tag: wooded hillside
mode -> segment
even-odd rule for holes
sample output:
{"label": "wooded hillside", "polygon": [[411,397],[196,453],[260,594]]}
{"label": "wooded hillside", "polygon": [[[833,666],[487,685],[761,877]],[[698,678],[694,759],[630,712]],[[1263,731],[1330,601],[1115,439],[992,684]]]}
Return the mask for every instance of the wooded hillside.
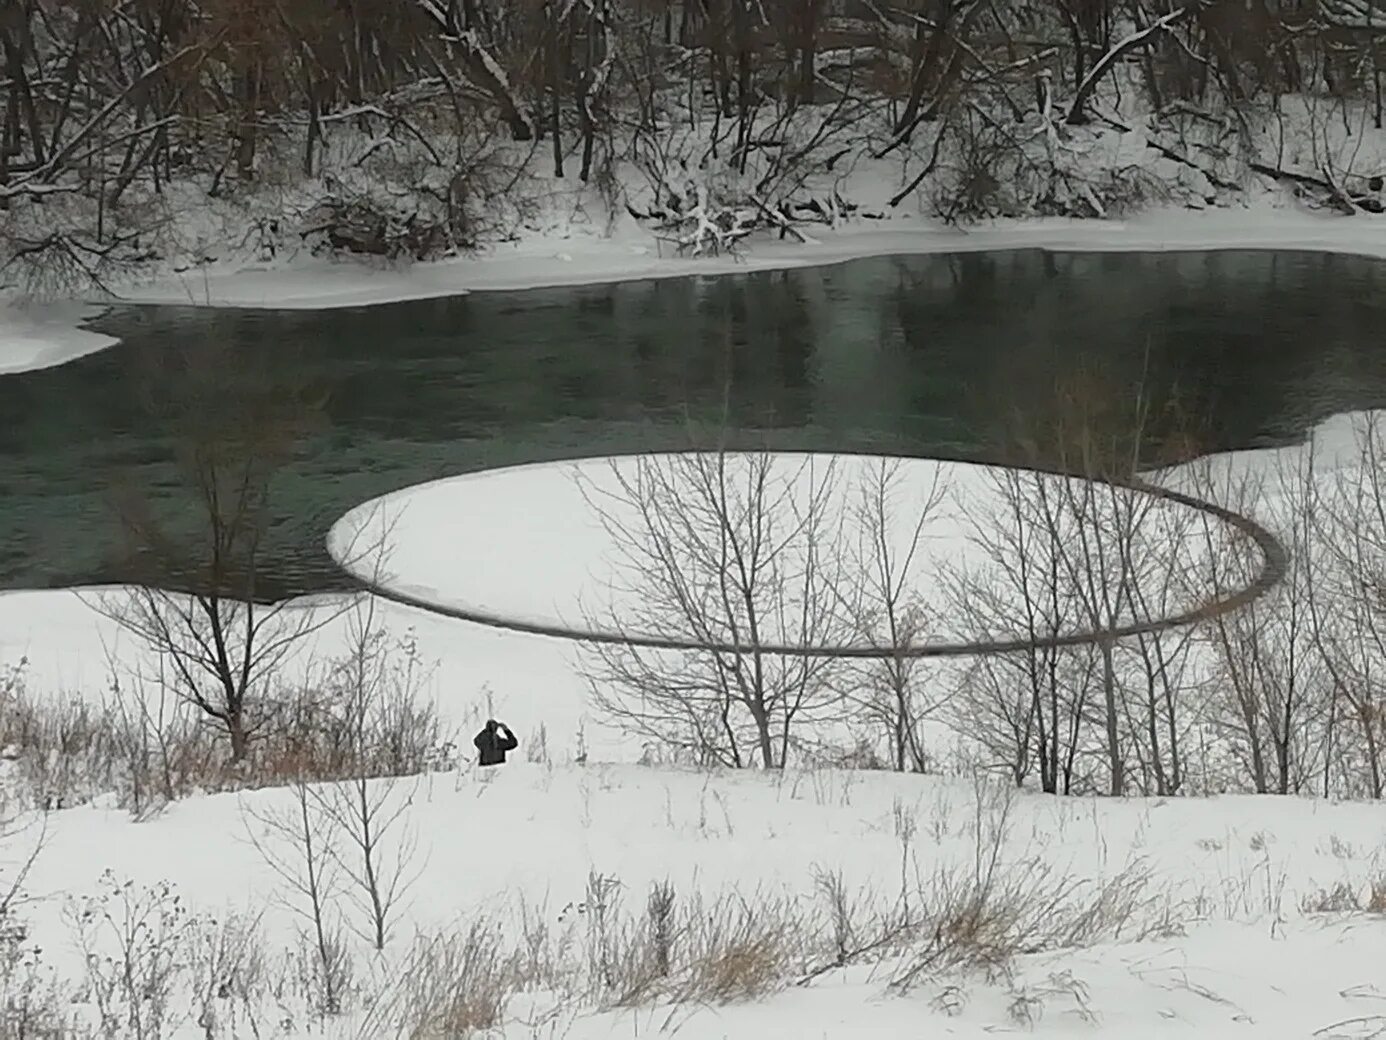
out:
{"label": "wooded hillside", "polygon": [[0,10],[0,253],[9,281],[43,285],[102,278],[116,266],[195,257],[185,217],[203,203],[242,213],[247,248],[279,249],[287,240],[390,256],[431,257],[514,233],[536,200],[535,177],[585,185],[616,214],[628,207],[690,248],[725,248],[754,226],[792,234],[800,219],[834,220],[855,208],[842,180],[863,163],[890,163],[891,205],[922,190],[933,213],[951,220],[1051,212],[1091,215],[1157,197],[1169,185],[1119,148],[1091,154],[1096,142],[1138,132],[1155,155],[1196,175],[1195,193],[1242,190],[1249,171],[1288,180],[1347,211],[1371,191],[1372,161],[1342,161],[1344,139],[1382,126],[1379,10],[1363,0],[1316,3],[1216,0],[1161,7],[1138,0],[513,0],[10,0]]}

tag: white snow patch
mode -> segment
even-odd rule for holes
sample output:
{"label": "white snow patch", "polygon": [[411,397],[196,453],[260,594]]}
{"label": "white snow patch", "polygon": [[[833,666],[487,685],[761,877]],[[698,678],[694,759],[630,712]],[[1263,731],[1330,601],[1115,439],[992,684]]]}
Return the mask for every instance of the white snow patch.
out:
{"label": "white snow patch", "polygon": [[99,315],[101,308],[78,303],[24,304],[0,302],[0,375],[57,366],[95,352],[118,342],[115,338],[88,330],[81,326]]}

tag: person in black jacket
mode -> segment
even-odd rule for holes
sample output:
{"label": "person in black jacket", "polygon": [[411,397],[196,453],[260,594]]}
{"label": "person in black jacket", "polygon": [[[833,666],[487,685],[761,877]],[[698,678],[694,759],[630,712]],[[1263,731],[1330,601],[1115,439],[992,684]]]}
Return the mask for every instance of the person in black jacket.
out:
{"label": "person in black jacket", "polygon": [[484,766],[500,765],[505,762],[507,753],[516,749],[518,741],[508,726],[491,719],[487,721],[485,728],[476,735],[473,742],[479,753],[479,765]]}

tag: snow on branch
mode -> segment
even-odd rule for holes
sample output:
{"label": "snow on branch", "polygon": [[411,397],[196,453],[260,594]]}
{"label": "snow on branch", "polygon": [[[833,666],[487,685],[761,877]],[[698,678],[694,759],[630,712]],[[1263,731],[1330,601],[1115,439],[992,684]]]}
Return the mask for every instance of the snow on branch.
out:
{"label": "snow on branch", "polygon": [[1208,0],[1195,0],[1185,6],[1163,15],[1150,25],[1132,33],[1120,41],[1098,60],[1085,76],[1078,87],[1065,120],[1070,126],[1085,122],[1084,106],[1096,87],[1124,55],[1151,42],[1160,34],[1168,31],[1191,14],[1198,12],[1207,6]]}

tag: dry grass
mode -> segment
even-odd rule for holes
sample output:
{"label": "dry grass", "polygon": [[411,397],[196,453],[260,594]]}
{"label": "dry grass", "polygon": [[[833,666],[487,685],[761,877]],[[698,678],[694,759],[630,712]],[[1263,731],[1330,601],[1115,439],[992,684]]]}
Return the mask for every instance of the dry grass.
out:
{"label": "dry grass", "polygon": [[23,806],[49,810],[75,807],[112,791],[123,806],[143,815],[190,794],[283,786],[296,781],[334,781],[364,774],[369,777],[410,775],[449,765],[455,755],[455,741],[431,704],[423,702],[410,691],[389,691],[363,734],[342,714],[341,701],[328,686],[304,685],[261,702],[256,713],[264,722],[246,760],[233,762],[222,732],[163,688],[114,683],[101,703],[73,697],[34,696],[25,685],[22,669],[12,669],[0,676],[0,749],[13,764],[18,796]]}
{"label": "dry grass", "polygon": [[672,996],[679,1002],[701,1002],[721,1004],[758,998],[783,986],[796,971],[804,967],[811,950],[810,928],[794,902],[772,897],[756,897],[749,900],[721,900],[715,905],[724,909],[706,912],[695,904],[686,922],[685,959],[676,974]]}
{"label": "dry grass", "polygon": [[1366,912],[1379,915],[1386,915],[1386,876],[1372,882],[1364,908]]}
{"label": "dry grass", "polygon": [[1301,910],[1307,914],[1334,914],[1367,913],[1377,915],[1386,915],[1386,877],[1381,877],[1358,886],[1346,881],[1339,881],[1331,889],[1321,889],[1305,897],[1301,902]]}
{"label": "dry grass", "polygon": [[917,887],[914,946],[891,981],[895,990],[907,989],[933,974],[958,968],[996,970],[1019,955],[1086,946],[1109,940],[1140,938],[1166,928],[1170,901],[1150,888],[1150,873],[1139,860],[1105,881],[1074,878],[1035,858],[1012,860],[1005,857],[1016,793],[1010,785],[994,786],[979,778],[976,783],[973,821],[973,862],[970,869],[942,869]]}
{"label": "dry grass", "polygon": [[1066,877],[1036,860],[1000,867],[981,877],[960,872],[940,872],[918,894],[921,908],[916,941],[891,984],[902,991],[937,973],[958,969],[995,971],[1020,955],[1087,946],[1124,938],[1141,938],[1162,929],[1164,900],[1150,890],[1150,874],[1137,863],[1102,884]]}
{"label": "dry grass", "polygon": [[417,943],[387,999],[378,1001],[357,1033],[361,1036],[407,1038],[411,1040],[453,1040],[484,1033],[500,1024],[509,997],[523,986],[515,955],[503,952],[503,930],[497,925],[481,919],[459,935],[424,938]]}

